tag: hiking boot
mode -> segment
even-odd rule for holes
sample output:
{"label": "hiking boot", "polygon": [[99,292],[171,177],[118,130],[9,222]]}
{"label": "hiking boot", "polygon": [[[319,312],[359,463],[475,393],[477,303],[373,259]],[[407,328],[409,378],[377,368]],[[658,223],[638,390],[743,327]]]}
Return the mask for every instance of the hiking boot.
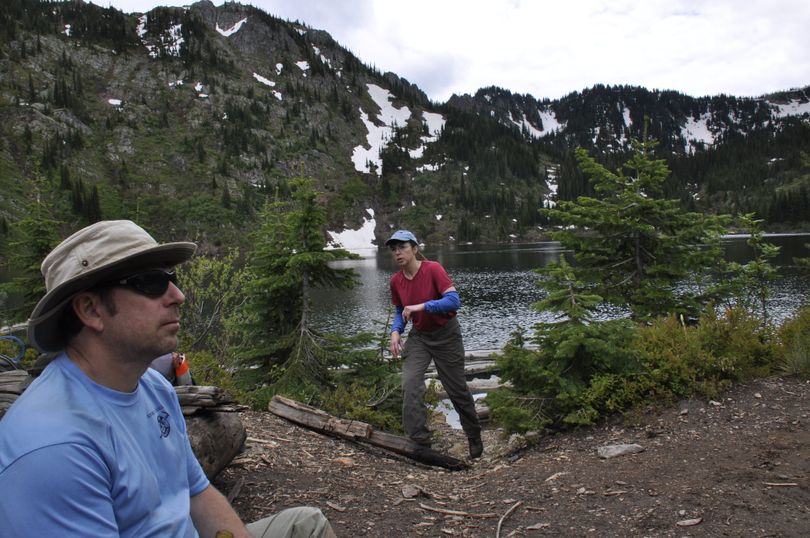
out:
{"label": "hiking boot", "polygon": [[471,458],[479,458],[482,454],[484,449],[482,440],[480,435],[476,437],[472,437],[468,438],[469,446],[469,453]]}
{"label": "hiking boot", "polygon": [[422,439],[418,440],[414,439],[411,439],[411,441],[420,447],[430,449],[432,448],[432,444],[431,439],[427,438],[429,439]]}

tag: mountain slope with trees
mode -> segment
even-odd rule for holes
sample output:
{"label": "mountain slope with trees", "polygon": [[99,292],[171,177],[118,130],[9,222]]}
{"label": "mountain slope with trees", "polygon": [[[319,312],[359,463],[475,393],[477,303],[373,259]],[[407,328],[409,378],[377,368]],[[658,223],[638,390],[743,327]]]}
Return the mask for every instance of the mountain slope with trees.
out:
{"label": "mountain slope with trees", "polygon": [[[693,98],[679,93],[631,87],[596,86],[551,102],[495,88],[482,89],[473,96],[454,96],[446,103],[432,103],[419,88],[392,73],[382,73],[368,66],[323,31],[274,17],[252,6],[198,2],[186,8],[156,8],[144,14],[129,14],[81,2],[7,1],[0,6],[0,185],[4,193],[0,230],[3,236],[36,204],[42,204],[67,229],[102,218],[130,217],[153,229],[160,238],[192,238],[210,249],[243,244],[266,197],[288,192],[290,177],[312,176],[327,208],[328,229],[358,228],[368,208],[374,209],[379,238],[392,227],[409,226],[431,242],[527,240],[545,234],[538,208],[589,193],[589,185],[577,169],[573,150],[582,146],[609,168],[624,159],[645,118],[673,173],[665,188],[688,208],[706,212],[754,211],[773,226],[802,227],[808,202],[808,135],[807,89],[754,99],[720,96]],[[388,91],[388,105],[408,116],[401,124],[384,118],[375,90]],[[372,154],[364,166],[352,161],[359,148]],[[441,117],[441,131],[430,133],[428,115]]]}
{"label": "mountain slope with trees", "polygon": [[596,85],[592,88],[570,94],[556,101],[534,99],[531,95],[515,95],[507,90],[495,87],[481,89],[473,96],[453,96],[446,104],[481,116],[492,117],[521,131],[525,138],[540,141],[545,152],[559,164],[559,198],[569,200],[584,194],[592,194],[586,180],[577,172],[573,151],[578,147],[586,149],[603,165],[613,168],[631,153],[631,138],[639,138],[646,118],[648,135],[659,142],[659,156],[666,160],[673,173],[665,185],[667,195],[680,198],[686,208],[717,213],[755,212],[773,227],[793,228],[807,224],[810,132],[810,86],[757,98],[745,98],[723,95],[694,98],[674,91],[648,90],[640,87]]}

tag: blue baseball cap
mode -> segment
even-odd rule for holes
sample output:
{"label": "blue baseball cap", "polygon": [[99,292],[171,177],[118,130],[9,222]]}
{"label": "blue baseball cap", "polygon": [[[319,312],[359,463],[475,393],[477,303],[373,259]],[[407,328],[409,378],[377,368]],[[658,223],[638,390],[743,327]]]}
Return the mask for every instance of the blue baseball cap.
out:
{"label": "blue baseball cap", "polygon": [[418,245],[418,242],[415,235],[411,232],[407,230],[396,230],[392,235],[385,243],[386,246],[388,246],[393,242],[411,242]]}

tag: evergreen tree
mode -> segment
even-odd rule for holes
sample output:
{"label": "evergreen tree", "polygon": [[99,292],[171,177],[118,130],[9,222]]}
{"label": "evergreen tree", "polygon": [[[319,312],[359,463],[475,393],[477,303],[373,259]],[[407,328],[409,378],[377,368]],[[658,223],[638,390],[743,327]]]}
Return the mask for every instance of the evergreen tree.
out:
{"label": "evergreen tree", "polygon": [[69,168],[63,163],[60,167],[60,189],[65,190],[70,190],[72,187]]}
{"label": "evergreen tree", "polygon": [[86,199],[83,205],[83,214],[86,221],[90,224],[100,221],[102,217],[98,187],[94,184],[90,194]]}
{"label": "evergreen tree", "polygon": [[0,285],[1,296],[9,298],[16,296],[22,299],[16,306],[3,305],[3,312],[0,319],[11,322],[21,321],[27,318],[40,298],[45,294],[45,284],[40,269],[41,263],[60,239],[58,232],[61,222],[53,218],[49,207],[38,196],[31,204],[25,217],[12,224],[10,231],[11,236],[6,245],[8,251],[4,257],[8,261],[10,273],[16,276],[9,281]]}
{"label": "evergreen tree", "polygon": [[[720,240],[728,221],[726,217],[689,213],[681,210],[679,200],[662,198],[662,186],[669,172],[664,161],[651,158],[656,142],[646,138],[633,141],[634,154],[618,171],[613,172],[598,163],[581,148],[577,150],[577,158],[584,173],[590,178],[595,193],[594,197],[579,196],[575,201],[560,201],[558,207],[540,210],[542,214],[565,225],[562,229],[552,233],[552,237],[573,251],[578,279],[594,286],[593,290],[611,304],[629,309],[635,318],[646,319],[671,313],[695,317],[706,303],[717,300],[720,289],[706,284],[723,263]],[[688,279],[692,285],[682,286],[684,279]]]}
{"label": "evergreen tree", "polygon": [[532,306],[538,311],[551,313],[557,316],[554,320],[537,324],[532,342],[536,345],[536,351],[524,347],[524,336],[520,333],[515,334],[497,360],[501,377],[507,384],[486,397],[494,419],[509,431],[541,430],[548,427],[558,427],[563,424],[591,424],[600,414],[586,398],[586,390],[597,376],[611,376],[638,371],[640,366],[630,345],[636,335],[634,324],[629,320],[594,321],[594,316],[603,298],[591,292],[592,285],[578,280],[575,269],[562,258],[559,263],[549,265],[538,271],[544,275],[538,284],[547,291],[546,298]]}
{"label": "evergreen tree", "polygon": [[227,184],[223,189],[222,197],[221,202],[222,206],[226,209],[230,209],[231,207],[231,196]]}
{"label": "evergreen tree", "polygon": [[237,313],[239,304],[243,301],[243,289],[246,271],[240,267],[236,253],[230,252],[218,257],[197,255],[188,262],[178,267],[178,274],[186,300],[183,307],[183,326],[181,348],[193,351],[210,351],[221,359],[220,363],[229,366],[234,343],[230,338],[233,334],[226,329],[227,319]]}
{"label": "evergreen tree", "polygon": [[769,262],[779,253],[779,247],[765,241],[761,226],[763,222],[761,219],[755,219],[753,214],[746,214],[738,217],[740,225],[750,236],[746,242],[753,252],[753,259],[742,266],[734,265],[734,272],[740,274],[734,281],[738,295],[738,299],[744,307],[757,310],[764,326],[768,323],[768,303],[771,293],[771,284],[777,277],[777,269]]}
{"label": "evergreen tree", "polygon": [[[506,385],[486,397],[494,419],[508,431],[526,431],[580,424],[592,424],[600,415],[624,409],[646,392],[676,390],[667,383],[679,384],[669,366],[658,367],[639,345],[639,326],[629,319],[595,320],[597,310],[607,302],[629,309],[635,317],[648,321],[669,314],[697,316],[707,311],[706,319],[712,319],[711,303],[733,291],[721,279],[704,285],[706,275],[732,276],[738,272],[724,264],[719,241],[726,219],[705,217],[680,211],[677,200],[662,199],[662,185],[669,171],[663,162],[650,158],[653,143],[646,139],[634,142],[635,153],[618,172],[611,172],[580,150],[577,155],[584,173],[591,178],[596,197],[580,197],[574,202],[561,202],[559,209],[543,210],[547,215],[571,227],[555,234],[565,247],[572,249],[576,264],[570,266],[565,257],[537,271],[544,276],[539,282],[548,294],[533,308],[558,316],[553,321],[536,324],[532,341],[537,349],[525,348],[523,333],[515,335],[497,361]],[[760,278],[768,273],[758,265],[750,271]],[[678,319],[685,330],[684,317]]]}
{"label": "evergreen tree", "polygon": [[[800,257],[794,257],[793,260],[796,265],[801,269],[805,271],[810,271],[810,256],[804,256]],[[810,243],[805,243],[803,248],[810,250]]]}
{"label": "evergreen tree", "polygon": [[328,381],[327,366],[339,356],[334,353],[336,340],[315,330],[310,319],[313,294],[318,287],[346,289],[357,285],[357,274],[351,269],[330,268],[329,262],[357,257],[343,249],[325,250],[325,210],[319,203],[311,180],[298,179],[292,182],[292,199],[268,202],[260,214],[260,225],[253,237],[254,249],[249,258],[249,280],[245,287],[247,299],[242,320],[246,342],[242,357],[250,361],[260,361],[265,367],[263,381],[277,384],[272,390],[299,393],[316,391]]}

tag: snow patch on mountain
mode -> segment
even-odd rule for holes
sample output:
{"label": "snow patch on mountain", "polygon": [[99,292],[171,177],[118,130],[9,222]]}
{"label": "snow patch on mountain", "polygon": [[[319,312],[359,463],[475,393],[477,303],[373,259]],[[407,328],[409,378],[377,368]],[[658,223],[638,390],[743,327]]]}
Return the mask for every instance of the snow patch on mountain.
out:
{"label": "snow patch on mountain", "polygon": [[136,31],[141,40],[141,42],[147,50],[150,57],[156,59],[162,55],[169,56],[180,57],[180,47],[184,42],[182,35],[182,25],[178,24],[172,26],[163,34],[157,37],[160,43],[160,46],[151,43],[145,39],[147,32],[148,15],[142,15],[138,20]]}
{"label": "snow patch on mountain", "polygon": [[770,102],[769,103],[774,110],[774,115],[781,118],[789,116],[801,116],[806,114],[810,115],[810,101],[801,101],[797,99],[792,99],[789,103],[785,104]]}
{"label": "snow patch on mountain", "polygon": [[246,18],[239,21],[230,27],[231,28],[224,29],[219,26],[218,21],[216,24],[216,31],[225,37],[229,37],[239,31],[242,27],[247,21],[247,18]]}
{"label": "snow patch on mountain", "polygon": [[711,117],[709,113],[704,113],[697,120],[689,116],[681,130],[681,134],[686,142],[686,150],[689,151],[695,144],[700,143],[710,146],[714,144],[715,136],[709,127],[708,123]]}
{"label": "snow patch on mountain", "polygon": [[[423,155],[427,145],[438,140],[444,127],[446,120],[441,114],[424,111],[422,113],[423,123],[427,126],[428,134],[421,137],[422,145],[414,149],[409,149],[409,156],[413,159],[420,159]],[[418,168],[418,170],[422,169],[429,170],[436,170],[441,166],[428,164]]]}
{"label": "snow patch on mountain", "polygon": [[515,119],[510,112],[509,120],[515,125],[523,131],[527,132],[531,137],[537,139],[560,130],[564,127],[557,119],[553,111],[547,110],[540,110],[539,114],[542,125],[542,129],[530,122],[524,112],[519,119]]}
{"label": "snow patch on mountain", "polygon": [[[259,82],[272,88],[276,86],[276,82],[256,73],[253,73],[253,77]],[[272,94],[279,100],[283,99],[282,95],[279,91],[275,90],[271,90]]]}
{"label": "snow patch on mountain", "polygon": [[404,125],[410,117],[411,113],[408,107],[396,108],[391,103],[394,97],[389,91],[374,84],[367,84],[369,94],[380,110],[376,119],[383,125],[377,125],[362,108],[359,108],[361,119],[368,131],[366,138],[368,147],[361,145],[355,147],[351,158],[357,171],[371,174],[372,166],[379,177],[382,171],[382,163],[380,152],[390,140],[394,125]]}
{"label": "snow patch on mountain", "polygon": [[328,250],[341,248],[364,257],[372,257],[376,255],[377,247],[375,244],[375,230],[376,226],[375,213],[373,208],[366,209],[369,218],[364,217],[362,226],[357,229],[347,229],[340,232],[330,231],[327,232],[331,238],[326,248]]}

